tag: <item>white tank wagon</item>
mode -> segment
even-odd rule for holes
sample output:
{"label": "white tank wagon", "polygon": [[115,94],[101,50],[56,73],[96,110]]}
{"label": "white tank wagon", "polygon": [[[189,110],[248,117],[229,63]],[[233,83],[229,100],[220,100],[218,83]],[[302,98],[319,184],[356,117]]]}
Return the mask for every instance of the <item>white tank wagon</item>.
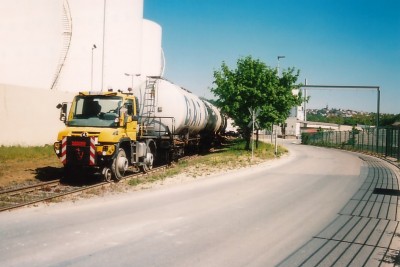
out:
{"label": "white tank wagon", "polygon": [[154,135],[158,137],[172,135],[174,144],[168,144],[176,146],[181,150],[178,154],[183,153],[183,147],[188,147],[188,145],[199,146],[205,148],[209,147],[213,142],[216,136],[224,130],[226,125],[226,119],[215,106],[183,88],[164,79],[158,78],[149,78],[146,83],[141,88],[137,88],[135,94],[139,96],[140,121],[144,131],[148,131],[148,135]]}
{"label": "white tank wagon", "polygon": [[203,100],[206,106],[208,111],[209,117],[207,124],[205,128],[205,132],[207,132],[220,133],[225,131],[227,124],[227,118],[221,114],[221,113],[216,106],[205,100]]}

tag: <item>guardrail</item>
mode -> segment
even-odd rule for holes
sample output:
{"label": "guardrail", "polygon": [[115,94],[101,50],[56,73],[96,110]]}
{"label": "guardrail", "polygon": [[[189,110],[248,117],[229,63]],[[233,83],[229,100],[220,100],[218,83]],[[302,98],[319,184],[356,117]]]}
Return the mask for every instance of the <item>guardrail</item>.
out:
{"label": "guardrail", "polygon": [[400,161],[400,128],[391,128],[374,128],[362,130],[353,129],[352,131],[319,131],[315,133],[302,133],[302,143],[305,144],[330,147],[334,147],[356,151],[376,153],[382,156],[394,158]]}

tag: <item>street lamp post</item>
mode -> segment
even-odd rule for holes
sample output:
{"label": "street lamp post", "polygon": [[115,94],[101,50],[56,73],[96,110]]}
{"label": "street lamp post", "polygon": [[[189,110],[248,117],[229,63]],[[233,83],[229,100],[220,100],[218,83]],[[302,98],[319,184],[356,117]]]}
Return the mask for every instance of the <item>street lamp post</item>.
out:
{"label": "street lamp post", "polygon": [[134,77],[138,77],[142,75],[140,74],[136,74],[124,73],[125,76],[130,76],[131,78],[131,87],[133,91]]}
{"label": "street lamp post", "polygon": [[278,77],[280,77],[280,66],[279,65],[281,57],[282,59],[286,57],[284,56],[277,56],[277,62],[278,60],[277,69]]}
{"label": "street lamp post", "polygon": [[105,56],[105,37],[106,31],[105,33],[106,27],[106,0],[104,0],[103,11],[103,30],[102,47],[102,63],[101,80],[101,91],[103,91],[104,79],[104,70],[105,60],[104,62]]}
{"label": "street lamp post", "polygon": [[[142,75],[140,74],[134,74],[128,73],[124,73],[124,75],[129,77],[130,75],[131,79],[131,88],[133,91],[134,77],[138,77]],[[142,101],[141,88],[139,85],[139,92],[140,96],[139,101],[139,114],[141,111]]]}
{"label": "street lamp post", "polygon": [[93,44],[91,51],[91,85],[90,89],[92,92],[93,88],[93,55],[94,49],[96,49],[97,48],[95,44]]}
{"label": "street lamp post", "polygon": [[[280,77],[280,59],[282,59],[286,57],[284,56],[277,56],[277,74],[279,79]],[[275,128],[275,147],[274,151],[275,153],[275,157],[277,154],[277,131]],[[274,124],[272,124],[271,129],[271,144],[273,140],[274,127]]]}

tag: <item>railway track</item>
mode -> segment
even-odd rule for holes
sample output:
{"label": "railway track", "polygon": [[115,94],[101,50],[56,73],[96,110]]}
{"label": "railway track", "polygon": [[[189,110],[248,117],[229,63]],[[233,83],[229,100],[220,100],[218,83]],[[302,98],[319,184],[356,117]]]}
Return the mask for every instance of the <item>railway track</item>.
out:
{"label": "railway track", "polygon": [[[0,191],[0,212],[7,211],[18,208],[38,203],[45,202],[64,197],[70,195],[80,193],[92,189],[110,186],[113,183],[106,182],[102,182],[91,185],[83,185],[75,186],[61,183],[59,179],[54,181],[39,183],[32,185],[14,188]],[[123,180],[135,179],[167,169],[167,165],[163,165],[155,168],[145,173],[135,173],[124,177]],[[181,159],[187,159],[186,157]]]}
{"label": "railway track", "polygon": [[39,183],[32,185],[14,188],[13,189],[5,190],[0,192],[0,211],[4,211],[14,209],[20,207],[29,205],[44,201],[67,194],[74,190],[72,186],[62,185],[59,180],[54,180],[54,181]]}

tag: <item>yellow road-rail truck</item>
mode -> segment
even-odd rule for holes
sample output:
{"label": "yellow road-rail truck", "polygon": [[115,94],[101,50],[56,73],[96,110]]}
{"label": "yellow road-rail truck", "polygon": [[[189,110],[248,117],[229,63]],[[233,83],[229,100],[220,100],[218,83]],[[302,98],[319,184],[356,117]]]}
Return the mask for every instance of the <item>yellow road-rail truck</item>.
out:
{"label": "yellow road-rail truck", "polygon": [[[136,96],[120,92],[80,92],[74,99],[70,106],[66,103],[59,104],[60,111],[60,119],[65,122],[66,128],[59,132],[57,140],[54,145],[55,151],[65,168],[65,176],[69,175],[75,171],[89,168],[102,174],[105,180],[110,181],[111,179],[120,180],[129,168],[146,171],[153,167],[156,151],[155,130],[144,124],[138,125],[138,102]],[[170,151],[169,142],[171,135],[167,130],[162,134],[157,134],[157,137],[167,140],[166,147],[162,148],[167,155]],[[163,154],[158,151],[159,156]]]}

